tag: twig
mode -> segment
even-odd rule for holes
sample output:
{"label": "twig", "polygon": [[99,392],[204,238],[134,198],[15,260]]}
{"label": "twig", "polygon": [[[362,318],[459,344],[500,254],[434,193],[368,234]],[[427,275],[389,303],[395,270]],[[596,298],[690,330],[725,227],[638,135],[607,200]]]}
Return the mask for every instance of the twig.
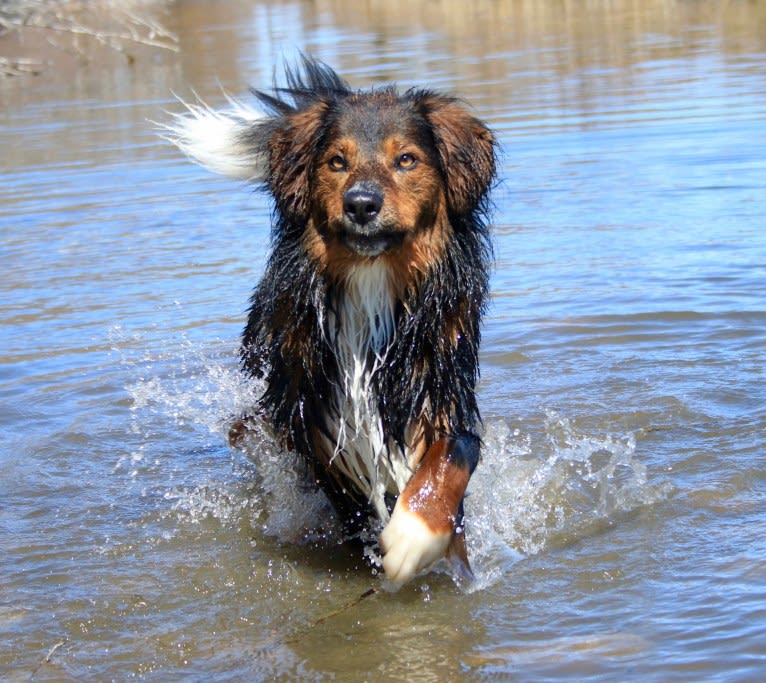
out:
{"label": "twig", "polygon": [[379,590],[373,587],[364,592],[349,602],[337,609],[321,617],[312,623],[310,627],[305,628],[289,637],[285,639],[285,643],[291,643],[299,641],[304,637],[304,635],[325,622],[340,615],[359,604],[365,599],[377,593]]}
{"label": "twig", "polygon": [[45,660],[46,663],[50,663],[53,655],[56,651],[58,649],[65,644],[66,640],[62,640],[55,644],[53,646],[46,655]]}
{"label": "twig", "polygon": [[326,621],[339,615],[351,608],[354,607],[366,598],[377,593],[377,589],[373,587],[364,592],[359,596],[340,608],[322,617],[315,621],[312,627],[315,627],[326,622]]}
{"label": "twig", "polygon": [[64,639],[54,644],[50,649],[45,657],[37,666],[30,675],[29,680],[33,680],[37,674],[44,665],[50,663],[55,652],[66,643],[68,639],[64,637]]}

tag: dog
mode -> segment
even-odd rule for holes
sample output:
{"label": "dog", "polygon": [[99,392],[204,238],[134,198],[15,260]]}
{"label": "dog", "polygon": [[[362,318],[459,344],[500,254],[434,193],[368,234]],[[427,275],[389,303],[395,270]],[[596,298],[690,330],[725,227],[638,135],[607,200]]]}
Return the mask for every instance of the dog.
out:
{"label": "dog", "polygon": [[479,369],[480,324],[488,296],[488,273],[492,255],[488,224],[489,192],[496,175],[496,141],[491,131],[455,98],[426,89],[397,90],[394,86],[355,91],[324,63],[303,55],[297,68],[285,67],[286,85],[270,92],[253,90],[259,110],[230,99],[230,108],[216,111],[199,102],[166,125],[166,136],[193,160],[217,173],[262,184],[273,200],[272,250],[262,279],[254,291],[241,346],[243,370],[265,381],[256,406],[284,447],[298,453],[343,520],[351,525],[377,518],[383,527],[379,542],[386,579],[399,586],[443,556],[451,559],[458,577],[471,579],[464,532],[463,498],[480,456],[480,417],[475,392]]}

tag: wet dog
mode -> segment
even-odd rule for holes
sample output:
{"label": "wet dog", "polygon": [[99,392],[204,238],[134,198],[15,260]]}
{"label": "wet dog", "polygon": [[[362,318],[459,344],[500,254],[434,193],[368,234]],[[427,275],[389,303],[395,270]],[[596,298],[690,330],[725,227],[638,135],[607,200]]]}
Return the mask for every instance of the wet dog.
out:
{"label": "wet dog", "polygon": [[387,578],[400,585],[440,557],[449,556],[460,576],[470,576],[463,525],[463,497],[480,455],[479,414],[475,395],[481,317],[486,305],[491,249],[486,222],[489,189],[495,176],[495,141],[491,132],[456,99],[428,90],[412,89],[402,93],[389,87],[364,91],[352,90],[330,67],[306,57],[298,70],[286,69],[286,86],[269,92],[253,91],[260,110],[235,103],[220,112],[195,104],[168,126],[170,139],[190,157],[217,173],[262,183],[274,201],[272,250],[264,276],[254,293],[240,351],[245,370],[265,380],[258,407],[285,447],[300,454],[342,518],[351,525],[373,514],[385,525],[379,539]]}

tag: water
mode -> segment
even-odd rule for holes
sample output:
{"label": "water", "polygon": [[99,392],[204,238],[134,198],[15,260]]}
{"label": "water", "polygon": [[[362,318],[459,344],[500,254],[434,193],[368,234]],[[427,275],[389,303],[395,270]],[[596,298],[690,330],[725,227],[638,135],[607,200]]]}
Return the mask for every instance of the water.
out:
{"label": "water", "polygon": [[[766,308],[766,81],[766,3],[593,2],[588,4],[479,2],[390,3],[361,11],[355,3],[180,3],[149,8],[180,39],[178,54],[133,45],[130,56],[85,45],[84,54],[29,39],[20,46],[50,62],[41,75],[0,80],[0,221],[4,270],[0,280],[0,468],[0,676],[5,680],[542,680],[761,680],[766,670],[766,478],[764,471]],[[484,329],[480,402],[485,419],[485,454],[468,491],[469,545],[478,581],[469,591],[458,589],[443,570],[424,575],[397,593],[386,592],[356,547],[341,545],[323,498],[300,488],[290,464],[264,436],[249,444],[253,460],[225,445],[226,423],[254,391],[237,370],[236,352],[248,296],[263,267],[269,215],[268,203],[239,184],[207,176],[157,138],[150,122],[178,109],[171,92],[222,104],[221,89],[244,95],[247,84],[268,85],[274,67],[301,47],[326,60],[359,87],[396,80],[404,87],[423,83],[462,95],[497,132],[502,144],[501,175],[495,198],[493,301]]]}

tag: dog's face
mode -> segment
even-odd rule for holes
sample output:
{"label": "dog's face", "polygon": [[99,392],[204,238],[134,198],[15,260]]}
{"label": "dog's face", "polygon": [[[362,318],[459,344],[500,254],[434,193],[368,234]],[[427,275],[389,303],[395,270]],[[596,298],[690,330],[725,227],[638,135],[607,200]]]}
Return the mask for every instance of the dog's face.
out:
{"label": "dog's face", "polygon": [[494,173],[494,141],[490,131],[452,99],[425,93],[411,93],[401,96],[390,90],[351,94],[333,102],[321,101],[288,117],[273,133],[269,142],[270,188],[281,212],[305,227],[303,246],[329,275],[341,280],[353,265],[382,257],[407,280],[413,270],[423,272],[440,257],[451,226],[450,217],[474,211],[486,193]]}
{"label": "dog's face", "polygon": [[286,70],[287,87],[271,94],[254,90],[266,113],[259,112],[235,101],[230,111],[212,111],[202,104],[188,105],[189,112],[165,127],[168,137],[193,159],[217,172],[240,179],[263,181],[275,201],[275,235],[286,238],[317,265],[321,273],[340,283],[358,265],[380,258],[404,287],[439,263],[454,231],[474,230],[495,172],[495,141],[490,131],[455,99],[425,90],[410,90],[400,95],[393,87],[363,92],[352,91],[330,68],[306,57],[303,73]]}
{"label": "dog's face", "polygon": [[351,98],[342,104],[328,129],[312,175],[310,208],[313,225],[329,248],[343,249],[354,255],[372,258],[399,248],[436,225],[439,214],[445,207],[444,185],[431,131],[425,119],[411,107],[389,96],[373,96]]}

